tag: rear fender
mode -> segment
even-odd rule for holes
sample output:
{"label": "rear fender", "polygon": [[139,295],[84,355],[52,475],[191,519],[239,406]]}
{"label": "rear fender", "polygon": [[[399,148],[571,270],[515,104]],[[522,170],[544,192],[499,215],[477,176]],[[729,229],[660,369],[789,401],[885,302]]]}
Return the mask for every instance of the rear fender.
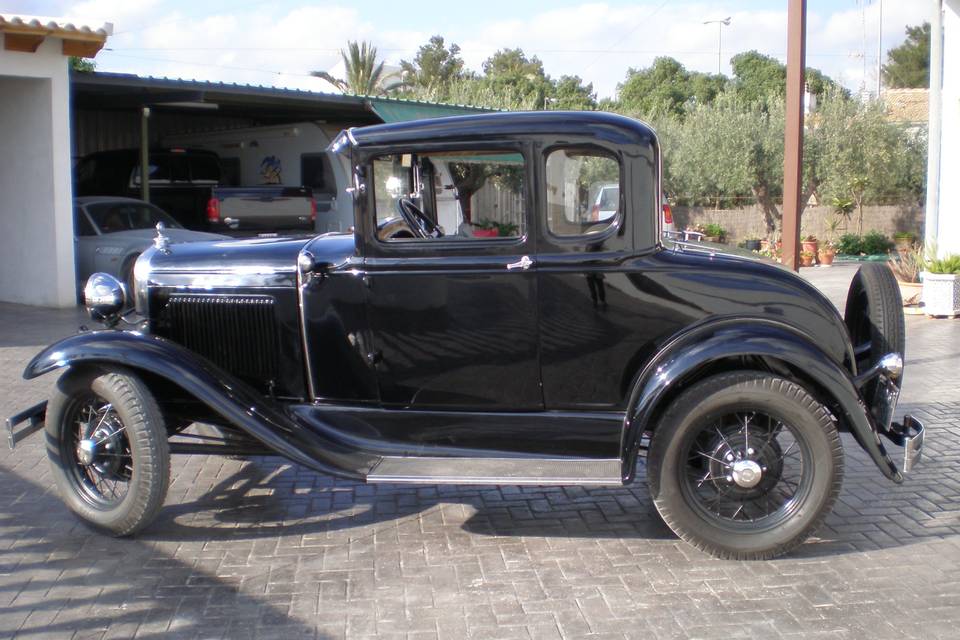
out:
{"label": "rear fender", "polygon": [[368,471],[379,461],[380,457],[357,451],[337,442],[300,422],[244,383],[197,354],[169,340],[136,332],[108,330],[77,334],[60,341],[48,347],[33,358],[24,371],[24,379],[32,379],[62,367],[83,365],[118,366],[149,373],[176,384],[227,422],[235,426],[277,453],[297,463],[326,474],[355,479],[364,479]]}
{"label": "rear fender", "polygon": [[851,375],[805,336],[785,325],[768,321],[740,321],[735,323],[724,321],[702,327],[671,342],[654,357],[637,379],[632,390],[625,420],[622,455],[624,462],[623,476],[626,481],[632,480],[640,443],[644,432],[652,428],[651,419],[663,408],[667,396],[698,371],[718,361],[734,357],[755,356],[785,364],[792,370],[802,372],[807,385],[813,384],[822,398],[826,394],[842,415],[841,419],[848,426],[860,445],[870,456],[885,476],[898,483],[903,481],[903,476],[888,455],[880,440],[877,427],[871,413],[866,410]]}

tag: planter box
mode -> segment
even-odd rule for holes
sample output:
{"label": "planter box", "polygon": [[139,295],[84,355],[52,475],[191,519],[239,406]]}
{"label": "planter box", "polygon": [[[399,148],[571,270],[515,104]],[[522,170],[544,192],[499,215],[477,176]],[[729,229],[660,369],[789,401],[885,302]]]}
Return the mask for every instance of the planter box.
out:
{"label": "planter box", "polygon": [[922,295],[923,283],[897,281],[900,291],[905,314],[922,314],[923,310],[919,303],[920,303]]}
{"label": "planter box", "polygon": [[960,315],[960,276],[952,274],[939,274],[923,272],[922,305],[926,314],[933,316],[944,316],[955,317]]}

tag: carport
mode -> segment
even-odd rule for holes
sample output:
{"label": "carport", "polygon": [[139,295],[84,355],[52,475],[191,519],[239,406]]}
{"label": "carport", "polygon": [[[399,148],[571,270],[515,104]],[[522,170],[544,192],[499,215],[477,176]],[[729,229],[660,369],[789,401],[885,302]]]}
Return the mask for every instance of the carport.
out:
{"label": "carport", "polygon": [[101,49],[113,28],[109,23],[93,28],[47,18],[20,17],[0,13],[0,165],[0,300],[49,306],[67,306],[75,304],[74,259],[71,186],[68,55],[92,57]]}

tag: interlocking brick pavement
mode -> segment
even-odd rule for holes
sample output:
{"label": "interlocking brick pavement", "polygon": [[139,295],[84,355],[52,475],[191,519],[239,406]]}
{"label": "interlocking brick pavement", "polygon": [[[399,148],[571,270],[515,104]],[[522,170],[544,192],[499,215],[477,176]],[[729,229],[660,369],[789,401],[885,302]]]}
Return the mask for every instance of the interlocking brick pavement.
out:
{"label": "interlocking brick pavement", "polygon": [[[643,481],[623,489],[594,488],[371,486],[331,479],[275,458],[237,459],[175,456],[169,497],[156,523],[135,539],[114,540],[93,532],[71,517],[56,495],[39,436],[12,452],[0,449],[0,637],[45,638],[684,638],[960,638],[960,467],[960,322],[908,317],[907,374],[901,408],[918,414],[929,427],[924,462],[903,486],[887,482],[846,435],[846,477],[840,500],[818,536],[788,557],[768,562],[717,561],[676,540],[655,512]],[[21,369],[38,348],[84,321],[81,314],[0,304],[0,416],[45,398],[55,378],[20,381]],[[841,306],[851,267],[804,270]]]}

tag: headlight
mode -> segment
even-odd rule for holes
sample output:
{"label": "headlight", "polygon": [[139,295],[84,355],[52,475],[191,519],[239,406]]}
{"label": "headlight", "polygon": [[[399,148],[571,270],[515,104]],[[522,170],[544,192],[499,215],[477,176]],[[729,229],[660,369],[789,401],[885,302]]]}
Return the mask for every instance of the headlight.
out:
{"label": "headlight", "polygon": [[119,319],[120,313],[124,309],[126,300],[123,285],[114,277],[105,273],[99,272],[90,276],[84,288],[85,305],[90,316],[93,320],[103,322],[109,325],[115,324]]}
{"label": "headlight", "polygon": [[139,257],[135,263],[133,272],[134,280],[134,290],[126,293],[131,297],[138,314],[145,317],[148,315],[147,304],[149,279],[151,267],[149,257],[145,254]]}

